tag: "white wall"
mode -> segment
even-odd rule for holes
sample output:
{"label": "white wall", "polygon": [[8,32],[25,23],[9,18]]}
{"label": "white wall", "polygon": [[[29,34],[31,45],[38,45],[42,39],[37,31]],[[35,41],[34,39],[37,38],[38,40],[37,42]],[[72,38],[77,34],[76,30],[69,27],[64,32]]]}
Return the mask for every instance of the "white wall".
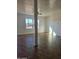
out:
{"label": "white wall", "polygon": [[39,25],[38,32],[40,33],[45,32],[45,17],[41,16],[38,17],[39,21]]}
{"label": "white wall", "polygon": [[[45,18],[47,19],[46,20],[45,25],[46,23],[45,27],[45,31],[48,32],[49,32],[49,28],[50,26],[52,30],[52,34],[54,32],[57,34],[55,35],[61,36],[61,0],[55,0],[53,5],[49,6],[51,7],[49,8],[51,12],[49,16]],[[53,0],[51,0],[49,1],[51,2]],[[51,3],[51,4],[52,4],[53,3]]]}
{"label": "white wall", "polygon": [[[33,19],[34,19],[33,16],[24,14],[18,13],[17,14],[17,34],[27,34],[34,33],[34,28],[29,30],[27,29],[26,28],[25,20],[28,16],[29,17]],[[38,17],[39,21],[39,27],[38,31],[39,33],[44,32],[44,28],[45,26],[44,21],[44,17],[40,16]]]}
{"label": "white wall", "polygon": [[18,13],[17,16],[17,33],[20,34],[26,34],[34,32],[33,31],[33,29],[27,30],[26,29],[25,19],[28,17],[32,18],[33,20],[33,16],[26,15],[24,14]]}
{"label": "white wall", "polygon": [[[54,32],[58,35],[60,36],[61,34],[61,10],[57,10],[53,11],[51,15],[47,17],[40,16],[38,17],[39,21],[39,27],[38,31],[39,33],[44,32],[49,32],[49,27],[51,27],[53,32]],[[28,16],[29,17],[33,19],[33,16],[29,15],[25,15],[25,14],[18,13],[17,16],[17,33],[20,34],[27,34],[34,33],[34,28],[29,30],[26,29],[25,20]]]}
{"label": "white wall", "polygon": [[61,10],[57,10],[53,11],[51,15],[47,17],[46,18],[45,27],[45,31],[48,32],[49,32],[49,27],[51,27],[53,32],[54,32],[59,36],[61,36]]}

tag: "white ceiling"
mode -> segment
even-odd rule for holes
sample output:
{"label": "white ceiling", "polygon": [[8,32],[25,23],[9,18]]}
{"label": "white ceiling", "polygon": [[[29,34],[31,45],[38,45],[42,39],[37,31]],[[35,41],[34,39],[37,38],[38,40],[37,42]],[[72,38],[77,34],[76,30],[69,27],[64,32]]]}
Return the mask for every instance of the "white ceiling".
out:
{"label": "white ceiling", "polygon": [[[45,15],[49,15],[53,10],[61,9],[61,0],[38,0],[38,9],[39,13],[42,13],[40,14],[47,16]],[[32,4],[34,4],[34,0],[17,0],[17,12],[20,13],[31,15],[33,15],[33,9],[34,5]]]}

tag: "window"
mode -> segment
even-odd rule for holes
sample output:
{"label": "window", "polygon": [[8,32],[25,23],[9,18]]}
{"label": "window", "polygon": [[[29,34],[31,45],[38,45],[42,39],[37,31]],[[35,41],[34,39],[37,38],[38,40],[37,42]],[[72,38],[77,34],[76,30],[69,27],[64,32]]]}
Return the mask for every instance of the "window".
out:
{"label": "window", "polygon": [[33,19],[29,18],[27,18],[25,19],[26,25],[26,29],[32,29],[33,27]]}
{"label": "window", "polygon": [[[34,24],[33,19],[31,18],[26,18],[25,21],[26,25],[26,29],[32,29]],[[39,19],[38,21],[38,30],[39,28]]]}

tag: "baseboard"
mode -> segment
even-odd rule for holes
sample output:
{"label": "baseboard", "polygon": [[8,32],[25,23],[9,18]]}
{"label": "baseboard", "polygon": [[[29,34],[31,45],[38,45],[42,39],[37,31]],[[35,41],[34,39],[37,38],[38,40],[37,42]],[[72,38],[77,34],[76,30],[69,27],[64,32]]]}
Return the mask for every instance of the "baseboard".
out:
{"label": "baseboard", "polygon": [[[36,33],[27,33],[25,34],[16,34],[19,35],[31,35]],[[39,32],[38,34],[49,33],[47,32]]]}

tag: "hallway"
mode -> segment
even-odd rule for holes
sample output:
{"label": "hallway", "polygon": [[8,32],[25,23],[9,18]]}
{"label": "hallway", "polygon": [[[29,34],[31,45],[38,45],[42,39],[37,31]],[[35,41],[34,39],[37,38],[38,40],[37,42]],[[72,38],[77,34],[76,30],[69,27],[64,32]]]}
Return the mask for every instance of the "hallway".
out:
{"label": "hallway", "polygon": [[38,39],[39,37],[38,42],[38,48],[34,48],[34,43],[35,43],[34,39],[34,35],[32,34],[24,35],[20,36],[22,35],[18,36],[17,47],[17,57],[19,58],[23,58],[27,57],[27,59],[61,59],[61,40],[59,36],[53,37],[52,34],[44,33],[42,33],[37,36],[39,36]]}

